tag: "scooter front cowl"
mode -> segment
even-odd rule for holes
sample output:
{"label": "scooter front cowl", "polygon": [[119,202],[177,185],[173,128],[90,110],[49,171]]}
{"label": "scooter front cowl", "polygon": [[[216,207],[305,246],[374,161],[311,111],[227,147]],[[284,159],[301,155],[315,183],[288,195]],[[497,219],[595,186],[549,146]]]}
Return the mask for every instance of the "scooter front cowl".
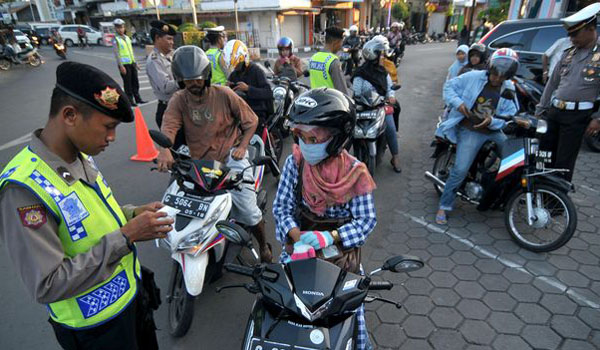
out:
{"label": "scooter front cowl", "polygon": [[183,253],[176,253],[172,254],[172,258],[180,264],[183,272],[186,290],[190,295],[195,296],[199,295],[203,289],[206,270],[210,259],[207,251],[195,256]]}

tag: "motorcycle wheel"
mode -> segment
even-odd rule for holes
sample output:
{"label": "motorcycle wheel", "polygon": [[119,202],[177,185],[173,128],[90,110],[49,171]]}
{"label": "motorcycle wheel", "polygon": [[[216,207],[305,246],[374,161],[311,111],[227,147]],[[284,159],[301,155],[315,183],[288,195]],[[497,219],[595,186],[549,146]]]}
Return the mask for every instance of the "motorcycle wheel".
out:
{"label": "motorcycle wheel", "polygon": [[[436,158],[433,165],[432,174],[440,179],[445,182],[447,179],[454,164],[455,158],[455,153],[451,153],[447,149],[440,152]],[[444,187],[434,184],[434,188],[439,197],[443,194]]]}
{"label": "motorcycle wheel", "polygon": [[42,62],[40,56],[36,54],[35,54],[31,56],[30,55],[28,62],[31,66],[36,67],[40,66]]}
{"label": "motorcycle wheel", "polygon": [[544,185],[537,185],[533,192],[533,205],[538,221],[530,226],[527,221],[526,193],[522,190],[517,191],[509,200],[505,208],[505,224],[511,236],[521,247],[534,252],[547,252],[555,250],[567,243],[574,234],[577,224],[577,213],[573,202],[567,194],[552,187]]}
{"label": "motorcycle wheel", "polygon": [[367,159],[366,164],[370,174],[373,176],[375,175],[376,163],[376,156],[372,156],[368,154],[367,155]]}
{"label": "motorcycle wheel", "polygon": [[600,133],[599,133],[594,136],[586,136],[585,135],[584,140],[586,144],[592,151],[596,152],[600,152]]}
{"label": "motorcycle wheel", "polygon": [[184,280],[183,272],[178,262],[174,261],[171,276],[171,290],[168,307],[169,333],[174,337],[182,337],[187,333],[192,323],[194,312],[194,302],[195,298],[187,292]]}
{"label": "motorcycle wheel", "polygon": [[9,60],[5,59],[0,59],[0,70],[5,71],[9,70],[11,65],[11,62]]}

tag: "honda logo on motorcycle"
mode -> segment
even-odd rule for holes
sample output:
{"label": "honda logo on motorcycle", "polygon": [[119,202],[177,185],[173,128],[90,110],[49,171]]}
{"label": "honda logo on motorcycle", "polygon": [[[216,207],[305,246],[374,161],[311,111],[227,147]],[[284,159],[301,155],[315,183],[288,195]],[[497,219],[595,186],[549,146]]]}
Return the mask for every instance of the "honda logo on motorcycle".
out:
{"label": "honda logo on motorcycle", "polygon": [[324,297],[324,293],[316,291],[303,291],[302,294],[304,295],[308,295]]}
{"label": "honda logo on motorcycle", "polygon": [[297,99],[295,103],[296,105],[308,108],[313,108],[317,106],[317,102],[313,99],[309,97],[301,97]]}

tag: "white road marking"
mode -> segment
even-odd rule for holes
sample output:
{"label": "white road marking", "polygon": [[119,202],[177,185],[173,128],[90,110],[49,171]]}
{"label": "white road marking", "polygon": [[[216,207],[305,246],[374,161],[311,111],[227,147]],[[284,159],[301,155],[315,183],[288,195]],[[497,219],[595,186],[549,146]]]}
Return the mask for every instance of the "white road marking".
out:
{"label": "white road marking", "polygon": [[[99,54],[95,54],[87,52],[81,51],[77,51],[73,50],[69,52],[71,52],[82,55],[92,57],[101,58],[106,60],[115,61],[115,57],[111,55],[110,56]],[[141,69],[145,67],[146,66],[140,65],[140,67]]]}
{"label": "white road marking", "polygon": [[138,90],[142,91],[146,90],[150,90],[153,88],[151,87],[143,87]]}
{"label": "white road marking", "polygon": [[593,192],[597,194],[600,193],[600,191],[592,188],[588,186],[584,185],[582,185],[578,186],[586,190]]}
{"label": "white road marking", "polygon": [[457,241],[478,252],[483,255],[496,260],[505,266],[531,276],[535,279],[537,279],[567,294],[594,309],[600,309],[600,303],[591,300],[571,289],[566,285],[555,278],[544,276],[539,276],[525,268],[525,267],[509,259],[501,257],[495,253],[479,246],[467,239],[461,237],[447,229],[445,230],[435,225],[429,223],[422,219],[400,210],[396,210],[394,211],[402,215],[432,231],[442,234],[444,234]]}
{"label": "white road marking", "polygon": [[143,107],[147,105],[154,104],[152,103],[156,103],[159,101],[156,99],[151,101],[150,101],[143,104],[138,105],[138,107]]}
{"label": "white road marking", "polygon": [[32,135],[33,134],[29,133],[27,134],[22,136],[16,139],[2,145],[0,145],[0,151],[28,142],[31,140]]}

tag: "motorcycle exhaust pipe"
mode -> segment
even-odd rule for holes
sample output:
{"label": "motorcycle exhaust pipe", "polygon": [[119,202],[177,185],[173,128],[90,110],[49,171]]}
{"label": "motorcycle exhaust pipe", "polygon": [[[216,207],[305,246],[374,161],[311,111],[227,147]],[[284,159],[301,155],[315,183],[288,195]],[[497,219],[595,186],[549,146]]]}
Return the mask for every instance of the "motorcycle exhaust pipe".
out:
{"label": "motorcycle exhaust pipe", "polygon": [[[445,187],[445,182],[440,179],[427,170],[425,173],[425,178],[426,178],[435,184],[441,187]],[[475,205],[479,205],[479,202],[476,201],[459,191],[457,191],[457,195],[468,202]]]}

